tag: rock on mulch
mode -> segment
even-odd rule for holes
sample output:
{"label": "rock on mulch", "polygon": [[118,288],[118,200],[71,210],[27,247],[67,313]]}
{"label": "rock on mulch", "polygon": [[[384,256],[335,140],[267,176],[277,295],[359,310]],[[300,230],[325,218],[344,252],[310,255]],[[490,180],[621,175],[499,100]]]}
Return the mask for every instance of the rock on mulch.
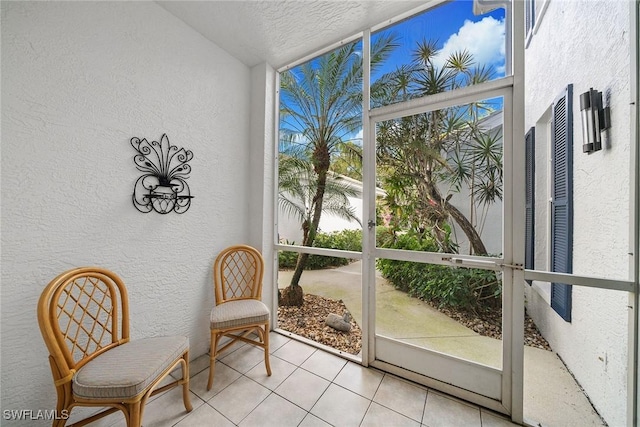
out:
{"label": "rock on mulch", "polygon": [[300,307],[278,307],[278,327],[295,334],[350,354],[356,355],[361,351],[362,343],[362,330],[352,317],[350,322],[351,328],[350,332],[341,332],[326,325],[325,320],[330,313],[341,315],[348,311],[342,300],[335,300],[311,294],[304,294],[304,304]]}

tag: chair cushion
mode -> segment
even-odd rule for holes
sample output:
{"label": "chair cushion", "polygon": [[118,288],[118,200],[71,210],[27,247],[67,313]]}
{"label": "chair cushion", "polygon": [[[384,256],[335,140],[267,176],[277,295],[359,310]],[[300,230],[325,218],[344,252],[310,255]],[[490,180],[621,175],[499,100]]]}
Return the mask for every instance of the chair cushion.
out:
{"label": "chair cushion", "polygon": [[229,301],[216,306],[212,310],[210,320],[210,325],[211,329],[226,329],[238,327],[245,325],[268,322],[269,318],[269,311],[266,305],[259,300],[251,299],[245,299],[243,300]]}
{"label": "chair cushion", "polygon": [[80,368],[75,374],[73,380],[73,391],[76,396],[91,399],[125,399],[134,397],[146,390],[159,376],[189,349],[189,337],[176,336],[174,337],[154,337],[131,341],[107,351]]}

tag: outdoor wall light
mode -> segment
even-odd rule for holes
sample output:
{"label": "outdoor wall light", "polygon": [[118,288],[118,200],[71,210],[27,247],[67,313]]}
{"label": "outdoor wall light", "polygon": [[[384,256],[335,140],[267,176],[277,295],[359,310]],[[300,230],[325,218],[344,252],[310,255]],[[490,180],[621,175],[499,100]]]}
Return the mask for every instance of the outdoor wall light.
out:
{"label": "outdoor wall light", "polygon": [[601,132],[610,127],[610,107],[603,108],[602,103],[602,93],[590,87],[590,91],[580,94],[580,105],[582,125],[583,141],[583,153],[591,153],[602,149],[602,139]]}

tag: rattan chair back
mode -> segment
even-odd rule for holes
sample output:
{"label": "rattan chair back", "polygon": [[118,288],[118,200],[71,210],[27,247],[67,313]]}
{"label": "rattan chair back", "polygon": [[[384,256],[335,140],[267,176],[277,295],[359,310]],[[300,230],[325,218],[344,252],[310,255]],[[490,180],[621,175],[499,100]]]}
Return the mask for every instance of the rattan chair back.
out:
{"label": "rattan chair back", "polygon": [[229,301],[243,299],[261,299],[262,285],[264,266],[264,261],[260,252],[251,246],[243,245],[235,245],[225,249],[218,255],[214,264],[214,276],[216,305]]}
{"label": "rattan chair back", "polygon": [[94,267],[86,267],[71,270],[60,275],[50,282],[41,295],[38,306],[38,319],[45,343],[49,351],[52,367],[59,375],[58,380],[66,378],[70,381],[73,372],[100,354],[116,346],[129,341],[128,304],[127,292],[121,279],[112,272],[105,269]]}

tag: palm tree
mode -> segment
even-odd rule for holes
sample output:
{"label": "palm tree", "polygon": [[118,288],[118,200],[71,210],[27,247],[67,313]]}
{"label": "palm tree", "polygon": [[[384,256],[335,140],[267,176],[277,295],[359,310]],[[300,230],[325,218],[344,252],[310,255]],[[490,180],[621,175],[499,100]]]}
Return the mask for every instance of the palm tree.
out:
{"label": "palm tree", "polygon": [[[303,233],[303,241],[307,241],[313,219],[313,198],[317,191],[318,181],[317,176],[309,162],[293,157],[286,156],[281,154],[278,167],[279,173],[279,191],[278,202],[280,210],[287,215],[295,218],[300,222]],[[349,203],[348,197],[361,197],[361,192],[345,182],[341,176],[330,172],[326,179],[323,206],[323,213],[328,213],[349,221],[354,221],[362,225],[360,219],[355,215],[355,210]]]}
{"label": "palm tree", "polygon": [[[315,191],[308,207],[310,215],[302,246],[313,246],[324,205],[328,177],[332,161],[340,147],[361,127],[362,97],[362,81],[363,69],[359,43],[354,42],[281,74],[281,143],[287,153],[296,153],[298,158],[306,160],[313,166]],[[295,271],[289,286],[282,291],[280,304],[301,306],[303,302],[303,292],[298,283],[308,258],[308,254],[299,254]],[[372,69],[387,57],[396,46],[394,35],[388,34],[375,41],[371,48],[371,63]]]}
{"label": "palm tree", "polygon": [[347,141],[340,145],[337,155],[332,158],[332,164],[330,170],[337,174],[349,177],[358,181],[363,181],[363,173],[362,168],[363,164],[362,159],[362,155],[363,155],[361,142]]}
{"label": "palm tree", "polygon": [[[380,123],[376,135],[379,170],[382,174],[389,208],[405,221],[401,226],[431,233],[444,252],[455,252],[458,248],[450,239],[450,218],[454,220],[469,239],[473,254],[484,255],[488,253],[477,229],[476,211],[479,206],[485,213],[488,205],[502,198],[502,160],[501,137],[481,129],[480,120],[490,109],[483,102],[466,105],[442,109]],[[376,94],[375,101],[381,105],[434,94],[486,81],[492,78],[492,68],[474,66],[474,57],[465,51],[452,53],[443,66],[437,66],[435,59],[439,52],[434,41],[421,41],[414,50],[412,63],[401,67],[378,80],[372,94]],[[450,202],[453,193],[461,190],[464,185],[471,194],[471,219]],[[442,189],[447,182],[450,188]]]}
{"label": "palm tree", "polygon": [[[286,214],[299,220],[303,233],[303,242],[307,238],[313,218],[312,212],[313,198],[316,194],[318,183],[317,176],[314,172],[309,162],[292,157],[281,155],[278,166],[279,174],[279,194],[278,201],[280,209]],[[340,176],[329,172],[325,185],[323,212],[332,214],[349,221],[361,222],[355,213],[355,209],[349,205],[348,197],[357,197],[362,195],[359,191],[346,183]]]}

